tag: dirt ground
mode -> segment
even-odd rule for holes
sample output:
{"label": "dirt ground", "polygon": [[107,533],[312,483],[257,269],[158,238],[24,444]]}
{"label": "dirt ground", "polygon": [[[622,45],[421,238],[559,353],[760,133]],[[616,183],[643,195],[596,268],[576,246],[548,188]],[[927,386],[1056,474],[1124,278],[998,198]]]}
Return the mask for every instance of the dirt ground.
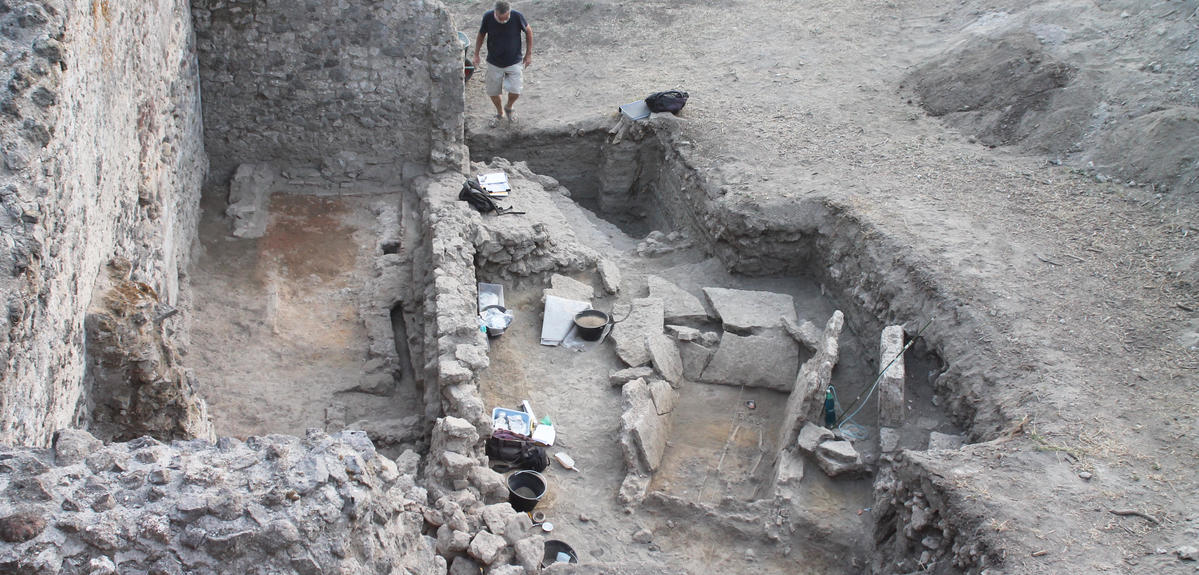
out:
{"label": "dirt ground", "polygon": [[269,204],[270,218],[265,236],[254,240],[232,237],[219,193],[206,196],[199,240],[204,248],[191,274],[196,303],[188,363],[195,366],[201,392],[210,404],[217,435],[241,437],[279,433],[303,436],[307,429],[343,426],[361,420],[383,421],[420,413],[418,391],[401,387],[388,398],[352,391],[363,376],[368,340],[360,313],[360,300],[365,280],[370,275],[377,230],[371,206],[377,202],[398,201],[394,195],[365,197],[274,194]]}
{"label": "dirt ground", "polygon": [[[1199,442],[1195,441],[1199,411],[1199,209],[1193,180],[1138,184],[1092,168],[1098,145],[1115,145],[1102,131],[1105,115],[1128,117],[1156,105],[1195,107],[1199,24],[1196,2],[871,1],[867,2],[725,1],[698,3],[569,0],[517,2],[537,35],[517,125],[489,128],[485,122],[493,111],[476,80],[468,85],[468,136],[494,130],[535,130],[583,122],[654,91],[678,87],[690,92],[682,129],[708,163],[700,169],[727,186],[726,202],[783,210],[798,197],[827,197],[911,249],[907,257],[986,323],[959,327],[962,337],[978,337],[977,371],[989,374],[984,403],[1001,414],[1015,436],[998,461],[975,461],[986,479],[961,487],[999,518],[1017,515],[1018,526],[997,518],[993,528],[1013,542],[1004,564],[1013,573],[1112,572],[1194,572],[1194,564],[1174,558],[1174,549],[1199,542]],[[1102,102],[1078,100],[1095,113],[1056,115],[1040,101],[1040,118],[1065,117],[1074,137],[1067,143],[1049,141],[1063,133],[1029,128],[1015,145],[991,147],[972,129],[983,119],[929,116],[908,81],[920,66],[966,43],[983,43],[997,22],[1030,30],[1063,61],[1086,72]],[[1131,159],[1174,148],[1178,141],[1136,137],[1116,142]],[[450,2],[461,29],[472,38],[488,2]],[[998,429],[975,429],[974,440],[1003,438]],[[1110,512],[1131,509],[1151,515],[1156,523]],[[1166,75],[1133,73],[1165,61]],[[1042,465],[1046,456],[1065,472],[1047,473]],[[999,75],[992,90],[1018,78]]]}

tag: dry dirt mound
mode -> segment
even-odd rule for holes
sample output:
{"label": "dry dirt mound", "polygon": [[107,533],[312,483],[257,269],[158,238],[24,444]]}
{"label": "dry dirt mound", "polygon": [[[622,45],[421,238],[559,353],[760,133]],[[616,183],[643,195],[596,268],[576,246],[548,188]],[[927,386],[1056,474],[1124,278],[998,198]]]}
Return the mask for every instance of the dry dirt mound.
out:
{"label": "dry dirt mound", "polygon": [[1192,1],[1159,4],[1107,2],[1095,9],[1079,10],[1068,2],[1039,3],[1026,9],[996,10],[979,17],[972,14],[962,29],[945,43],[946,48],[912,69],[904,82],[925,110],[990,146],[1017,145],[1027,151],[1046,154],[1095,175],[1101,182],[1113,177],[1123,183],[1146,184],[1183,193],[1199,191],[1199,99],[1199,61],[1192,46],[1199,40],[1199,3]]}

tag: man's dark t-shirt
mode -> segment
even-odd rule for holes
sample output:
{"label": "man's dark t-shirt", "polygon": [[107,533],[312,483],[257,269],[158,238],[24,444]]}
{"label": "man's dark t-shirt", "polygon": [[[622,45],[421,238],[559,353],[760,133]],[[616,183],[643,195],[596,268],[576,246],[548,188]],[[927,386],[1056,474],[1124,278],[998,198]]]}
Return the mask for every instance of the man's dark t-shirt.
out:
{"label": "man's dark t-shirt", "polygon": [[522,61],[522,42],[521,35],[527,24],[522,14],[514,9],[509,12],[510,16],[506,23],[500,23],[494,16],[494,9],[484,13],[479,33],[487,35],[487,44],[488,54],[486,60],[489,64],[499,67],[509,67]]}

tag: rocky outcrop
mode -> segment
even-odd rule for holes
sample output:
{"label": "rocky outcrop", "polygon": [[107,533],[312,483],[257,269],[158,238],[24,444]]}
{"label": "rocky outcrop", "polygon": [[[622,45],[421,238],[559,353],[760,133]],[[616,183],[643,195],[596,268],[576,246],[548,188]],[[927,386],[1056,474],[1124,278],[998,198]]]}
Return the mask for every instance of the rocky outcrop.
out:
{"label": "rocky outcrop", "polygon": [[4,449],[0,454],[0,481],[10,486],[0,493],[0,537],[0,572],[84,574],[97,573],[390,573],[444,574],[445,563],[421,534],[427,500],[426,491],[414,483],[415,458],[401,466],[378,454],[362,432],[310,433],[305,439],[283,436],[254,437],[244,442],[225,437],[215,444],[202,441],[164,443],[148,438],[103,446],[84,432],[60,432],[53,449]]}

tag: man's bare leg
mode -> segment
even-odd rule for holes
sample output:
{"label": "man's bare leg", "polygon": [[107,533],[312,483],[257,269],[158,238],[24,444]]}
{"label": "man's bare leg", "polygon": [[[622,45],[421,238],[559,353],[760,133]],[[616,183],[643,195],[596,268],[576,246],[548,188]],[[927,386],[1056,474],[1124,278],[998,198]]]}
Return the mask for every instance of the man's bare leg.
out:
{"label": "man's bare leg", "polygon": [[[504,113],[501,97],[499,94],[494,96],[490,96],[490,98],[497,111],[496,110],[496,115],[502,117]],[[512,95],[510,93],[510,100]],[[509,103],[509,108],[511,105]]]}
{"label": "man's bare leg", "polygon": [[508,93],[507,104],[505,108],[505,112],[509,120],[511,121],[515,119],[514,109],[514,103],[516,102],[520,95],[515,93]]}

